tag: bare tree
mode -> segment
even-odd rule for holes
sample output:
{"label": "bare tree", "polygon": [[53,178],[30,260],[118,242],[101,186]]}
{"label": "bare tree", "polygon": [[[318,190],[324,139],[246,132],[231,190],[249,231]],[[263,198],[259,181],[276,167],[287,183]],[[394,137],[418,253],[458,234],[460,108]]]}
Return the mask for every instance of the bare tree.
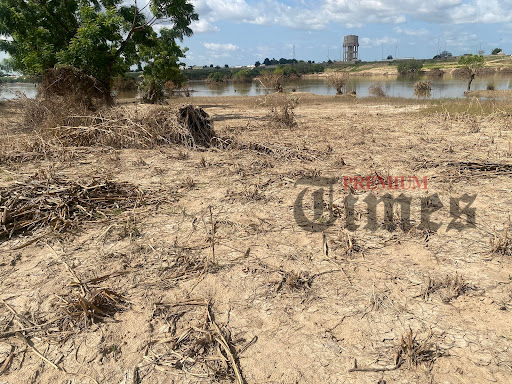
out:
{"label": "bare tree", "polygon": [[341,95],[345,89],[347,83],[349,79],[349,72],[339,72],[331,73],[328,77],[328,84],[334,87],[335,88],[338,95]]}
{"label": "bare tree", "polygon": [[279,93],[284,91],[283,90],[283,86],[282,81],[283,75],[282,75],[272,72],[269,71],[262,74],[262,76],[258,79],[263,86],[267,91],[270,89],[274,89],[274,91]]}

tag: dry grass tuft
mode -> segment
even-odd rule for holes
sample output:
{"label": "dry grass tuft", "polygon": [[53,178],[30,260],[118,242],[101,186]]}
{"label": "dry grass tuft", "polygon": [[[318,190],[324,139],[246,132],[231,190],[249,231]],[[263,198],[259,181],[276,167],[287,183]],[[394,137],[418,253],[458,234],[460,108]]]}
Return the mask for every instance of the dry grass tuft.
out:
{"label": "dry grass tuft", "polygon": [[435,278],[429,277],[426,286],[420,295],[423,299],[427,300],[432,294],[438,293],[441,295],[443,302],[447,303],[456,298],[460,296],[465,294],[468,290],[472,289],[468,283],[464,281],[463,277],[457,273],[453,276],[448,275],[441,278]]}
{"label": "dry grass tuft", "polygon": [[497,234],[496,230],[490,240],[491,249],[491,253],[506,256],[512,256],[512,239],[509,234],[509,226],[507,226],[505,230],[503,235]]}
{"label": "dry grass tuft", "polygon": [[87,328],[91,324],[102,321],[118,312],[127,308],[125,299],[113,290],[106,288],[87,290],[86,294],[71,295],[64,297],[59,297],[61,302],[57,305],[60,313],[59,316],[61,318],[57,324],[61,332],[72,332]]}
{"label": "dry grass tuft", "polygon": [[430,367],[442,354],[438,348],[432,341],[432,335],[430,331],[423,341],[418,340],[417,335],[413,335],[412,328],[405,335],[401,336],[400,342],[395,357],[395,362],[396,366],[400,366],[405,363],[410,368],[418,366],[420,364],[424,364]]}
{"label": "dry grass tuft", "polygon": [[303,271],[297,272],[293,271],[287,272],[281,272],[282,279],[279,283],[276,290],[278,292],[284,287],[291,289],[289,290],[303,291],[311,289],[312,282],[313,278],[309,274],[308,272]]}

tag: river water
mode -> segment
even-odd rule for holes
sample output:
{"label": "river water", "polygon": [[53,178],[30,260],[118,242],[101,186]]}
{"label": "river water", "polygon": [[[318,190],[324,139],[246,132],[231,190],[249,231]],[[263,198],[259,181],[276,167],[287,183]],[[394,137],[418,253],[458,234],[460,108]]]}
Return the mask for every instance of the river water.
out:
{"label": "river water", "polygon": [[[414,84],[419,80],[428,80],[424,78],[419,78],[387,76],[372,77],[359,76],[351,77],[346,87],[347,91],[356,91],[358,97],[368,97],[368,89],[372,84],[380,83],[387,96],[397,97],[414,98]],[[229,82],[221,85],[212,85],[202,81],[190,81],[188,85],[192,96],[253,96],[267,94],[265,90],[257,80],[246,84],[233,83]],[[467,80],[445,76],[440,79],[430,79],[432,83],[431,98],[463,98],[467,85]],[[298,92],[308,92],[321,95],[335,95],[335,89],[328,86],[326,77],[308,77],[299,79],[290,80],[285,82],[285,91],[290,92],[294,89]],[[472,84],[471,90],[485,90],[490,83],[498,90],[512,90],[512,75],[494,75],[493,76],[477,77]],[[33,84],[13,83],[0,86],[0,99],[11,99],[17,97],[17,92],[23,92],[29,99],[36,96],[36,88]],[[120,98],[131,98],[136,97],[136,92],[120,94]]]}

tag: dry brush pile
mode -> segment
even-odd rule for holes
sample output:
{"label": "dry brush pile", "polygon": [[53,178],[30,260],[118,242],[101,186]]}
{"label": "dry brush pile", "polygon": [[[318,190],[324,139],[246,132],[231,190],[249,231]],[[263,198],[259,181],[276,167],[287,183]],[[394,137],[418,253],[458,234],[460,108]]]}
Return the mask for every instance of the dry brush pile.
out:
{"label": "dry brush pile", "polygon": [[217,382],[235,382],[239,384],[246,383],[240,369],[238,356],[241,352],[236,350],[228,332],[223,331],[220,326],[216,323],[210,303],[202,299],[190,299],[183,301],[169,304],[163,303],[156,304],[156,309],[153,316],[157,321],[165,323],[168,331],[155,337],[144,359],[159,370],[177,370],[192,376],[205,379],[213,379]]}
{"label": "dry brush pile", "polygon": [[80,221],[94,220],[100,217],[106,217],[112,210],[133,208],[141,199],[141,194],[138,189],[127,183],[119,183],[103,178],[96,178],[89,181],[80,182],[53,177],[40,177],[36,176],[30,180],[16,182],[12,186],[0,188],[0,242],[17,235],[31,233],[41,228],[50,227],[54,230],[61,231],[77,227]]}
{"label": "dry brush pile", "polygon": [[[118,149],[127,148],[137,148],[146,149],[168,144],[181,144],[191,148],[201,147],[205,148],[210,147],[212,139],[216,137],[210,117],[201,108],[190,105],[185,105],[175,110],[161,106],[150,108],[132,109],[120,106],[103,109],[96,113],[90,114],[67,115],[64,124],[55,124],[55,119],[50,118],[34,129],[33,133],[34,138],[31,150],[35,152],[45,152],[53,147],[81,147],[104,146]],[[33,104],[29,104],[28,109],[31,110]],[[34,104],[35,108],[41,107]]]}

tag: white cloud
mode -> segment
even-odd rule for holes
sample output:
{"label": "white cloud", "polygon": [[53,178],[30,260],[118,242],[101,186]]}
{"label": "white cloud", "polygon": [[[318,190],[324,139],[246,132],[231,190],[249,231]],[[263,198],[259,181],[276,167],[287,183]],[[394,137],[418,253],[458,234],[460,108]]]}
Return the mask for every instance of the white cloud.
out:
{"label": "white cloud", "polygon": [[[389,24],[400,24],[405,22],[408,18],[441,24],[480,23],[503,23],[512,21],[512,0],[433,0],[429,1],[419,0],[323,0],[319,1],[307,0],[296,1],[290,5],[278,0],[266,0],[250,3],[244,0],[192,0],[201,18],[210,23],[222,20],[263,25],[279,25],[297,29],[318,30],[325,29],[329,23],[338,23],[350,27],[360,27],[368,23]],[[424,36],[428,31],[422,30],[416,31],[404,30],[405,34],[412,36]]]}
{"label": "white cloud", "polygon": [[225,44],[213,43],[203,43],[203,45],[206,49],[217,52],[232,52],[240,49],[239,47],[233,44],[229,43]]}
{"label": "white cloud", "polygon": [[394,28],[394,31],[399,34],[403,34],[407,36],[420,37],[426,36],[430,33],[427,29],[423,28],[415,30],[408,29],[404,29],[399,26],[398,26]]}
{"label": "white cloud", "polygon": [[200,20],[192,22],[191,27],[195,34],[196,33],[216,32],[220,31],[220,28],[210,23],[206,20],[204,19],[200,19]]}
{"label": "white cloud", "polygon": [[379,46],[384,45],[393,45],[397,44],[397,39],[388,37],[389,36],[384,36],[384,37],[372,39],[367,37],[362,37],[364,38],[359,39],[360,45],[361,46],[365,48],[370,48]]}

